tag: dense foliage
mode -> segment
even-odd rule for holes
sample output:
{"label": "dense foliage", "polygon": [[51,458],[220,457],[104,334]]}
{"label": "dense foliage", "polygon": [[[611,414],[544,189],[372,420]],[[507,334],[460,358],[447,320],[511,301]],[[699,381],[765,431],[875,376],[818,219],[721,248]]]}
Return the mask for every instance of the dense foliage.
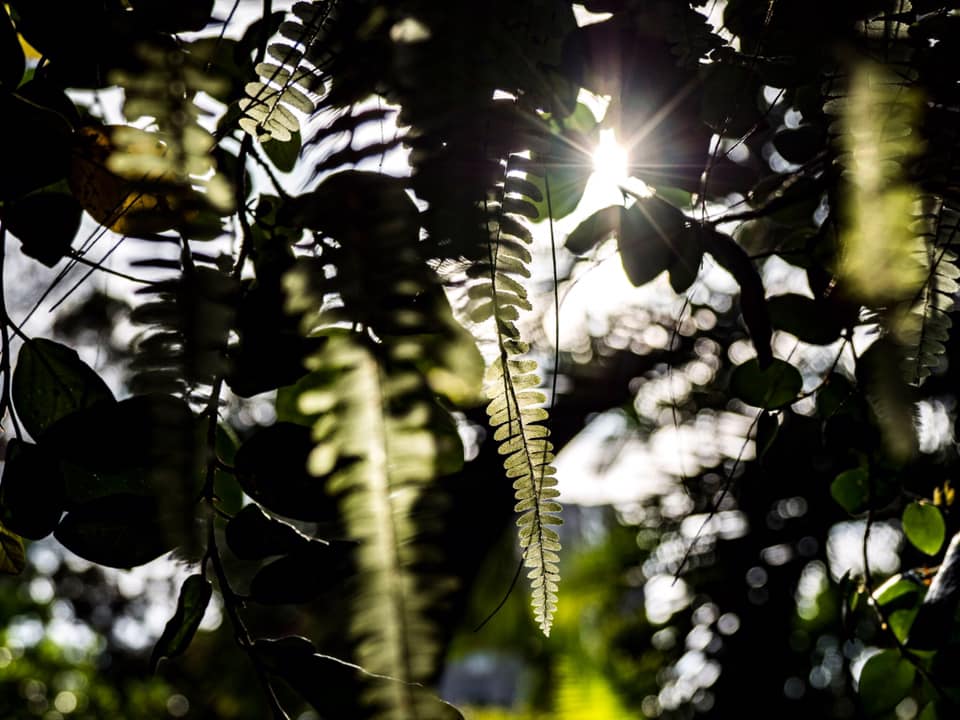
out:
{"label": "dense foliage", "polygon": [[[0,405],[6,448],[0,491],[0,571],[12,576],[1,601],[0,702],[4,717],[417,718],[733,716],[748,703],[788,717],[954,718],[959,702],[960,531],[953,508],[955,370],[951,317],[958,286],[960,9],[928,0],[688,0],[499,1],[315,0],[283,5],[202,0],[11,0],[0,14],[0,99],[7,131],[0,140]],[[176,603],[149,651],[119,642],[121,621],[150,615],[124,570],[144,566],[177,571]],[[594,152],[612,129],[630,157],[613,202],[588,201]],[[88,640],[50,639],[67,618]],[[615,469],[626,486],[602,496]],[[41,333],[39,308],[57,311]],[[200,629],[219,611],[222,631]]]}

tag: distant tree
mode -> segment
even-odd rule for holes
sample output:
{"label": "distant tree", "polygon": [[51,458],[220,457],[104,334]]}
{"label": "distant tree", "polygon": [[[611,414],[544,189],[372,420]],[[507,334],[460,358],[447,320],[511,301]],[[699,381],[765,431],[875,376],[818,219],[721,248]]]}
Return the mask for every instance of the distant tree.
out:
{"label": "distant tree", "polygon": [[[6,452],[0,491],[0,570],[16,576],[28,566],[23,543],[48,537],[98,567],[133,568],[170,553],[191,570],[149,664],[174,687],[221,683],[219,694],[189,711],[196,717],[462,718],[461,711],[435,694],[447,660],[486,642],[462,628],[486,622],[507,590],[530,600],[534,629],[506,606],[488,645],[539,653],[526,711],[548,717],[730,716],[748,702],[786,717],[953,717],[960,702],[957,525],[954,503],[955,346],[950,317],[958,288],[958,21],[955,3],[653,0],[462,2],[313,0],[275,10],[267,0],[237,34],[248,4],[193,0],[12,0],[0,16],[0,166],[0,367]],[[601,518],[602,539],[583,543],[586,511],[562,511],[555,455],[601,412],[618,420],[617,442],[739,423],[729,443],[697,448],[674,469],[678,491],[637,497]],[[662,303],[624,303],[565,343],[562,298],[613,255],[632,285],[654,287]],[[56,271],[34,310],[59,286],[87,299],[58,310],[54,337],[37,337],[7,307],[34,303],[11,270],[15,252]],[[169,688],[132,667],[79,711],[66,698],[50,712],[153,714]],[[628,155],[619,203],[599,208],[581,204],[602,132],[612,129]],[[36,663],[4,655],[23,696],[0,701],[17,718],[49,712],[21,683],[59,669],[59,655]],[[215,596],[231,636],[194,637]],[[116,299],[87,287],[105,272],[137,289]],[[124,380],[109,383],[80,356],[92,346]],[[65,580],[52,586],[81,618],[84,600]],[[248,679],[256,678],[257,703],[226,702]],[[403,149],[410,175],[385,173],[387,154]],[[870,539],[904,537],[878,562]],[[123,242],[131,273],[106,265]],[[516,553],[499,546],[515,514]],[[132,345],[117,344],[114,329],[135,325]],[[238,419],[258,403],[269,408],[258,423]],[[244,669],[219,662],[228,640]],[[584,215],[569,233],[554,222]],[[602,120],[587,104],[607,98]]]}

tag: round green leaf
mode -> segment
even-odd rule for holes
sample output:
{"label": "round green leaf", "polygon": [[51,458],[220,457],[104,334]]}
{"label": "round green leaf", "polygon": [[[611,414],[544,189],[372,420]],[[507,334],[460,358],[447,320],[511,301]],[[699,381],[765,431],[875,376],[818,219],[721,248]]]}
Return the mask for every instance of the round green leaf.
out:
{"label": "round green leaf", "polygon": [[862,468],[857,468],[840,473],[831,484],[830,492],[835,501],[849,513],[854,514],[862,512],[866,509],[869,498],[868,475],[866,470]]}
{"label": "round green leaf", "polygon": [[802,377],[797,369],[783,360],[773,359],[768,368],[762,369],[755,357],[737,367],[732,374],[730,385],[732,394],[750,405],[770,410],[788,405],[796,399],[802,388]]}
{"label": "round green leaf", "polygon": [[941,548],[945,538],[945,523],[939,508],[929,503],[912,502],[905,508],[902,517],[902,526],[907,539],[922,552],[928,555],[935,555]]}
{"label": "round green leaf", "polygon": [[876,716],[893,708],[908,695],[912,687],[916,669],[895,650],[885,650],[871,657],[863,667],[859,680],[859,692],[865,713],[869,716]]}

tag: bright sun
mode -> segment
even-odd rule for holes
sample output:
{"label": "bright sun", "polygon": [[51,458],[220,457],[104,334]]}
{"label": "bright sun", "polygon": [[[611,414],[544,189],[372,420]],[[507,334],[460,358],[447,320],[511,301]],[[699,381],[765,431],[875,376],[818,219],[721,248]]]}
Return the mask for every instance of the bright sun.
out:
{"label": "bright sun", "polygon": [[610,128],[600,130],[599,142],[593,154],[594,173],[600,177],[605,182],[616,184],[621,184],[629,177],[628,168],[628,156],[626,151],[616,140],[614,130]]}

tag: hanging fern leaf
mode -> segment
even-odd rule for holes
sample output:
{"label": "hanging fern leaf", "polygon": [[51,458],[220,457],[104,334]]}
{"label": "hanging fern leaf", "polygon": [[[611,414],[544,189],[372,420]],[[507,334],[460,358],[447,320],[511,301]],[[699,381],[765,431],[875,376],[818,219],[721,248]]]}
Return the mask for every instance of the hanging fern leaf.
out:
{"label": "hanging fern leaf", "polygon": [[226,353],[229,334],[234,325],[236,300],[239,295],[239,281],[215,268],[195,263],[196,258],[192,258],[178,277],[152,284],[138,293],[154,296],[152,300],[135,308],[131,314],[131,322],[147,326],[134,340],[131,387],[137,393],[157,392],[177,394],[201,402],[207,400],[201,392],[226,371]]}
{"label": "hanging fern leaf", "polygon": [[[203,113],[194,101],[197,93],[204,92],[216,96],[226,82],[205,72],[203,61],[177,46],[166,47],[144,44],[138,48],[138,54],[146,70],[135,75],[115,70],[111,79],[125,88],[124,115],[130,122],[145,117],[152,118],[159,130],[147,135],[131,127],[116,127],[110,135],[115,146],[106,164],[109,171],[138,185],[138,190],[163,191],[176,198],[176,209],[181,214],[177,226],[195,224],[198,213],[204,211],[227,214],[234,210],[233,190],[227,178],[218,172],[211,153],[216,145],[214,138],[200,123]],[[162,152],[141,152],[138,145],[152,141]]]}
{"label": "hanging fern leaf", "polygon": [[349,536],[359,542],[357,553],[361,585],[353,605],[352,632],[356,640],[358,660],[368,672],[393,677],[402,682],[370,686],[368,700],[380,709],[376,717],[403,720],[429,717],[411,683],[424,681],[434,672],[440,645],[429,611],[447,591],[449,583],[441,577],[422,574],[426,557],[422,551],[421,535],[429,528],[429,519],[415,513],[415,507],[434,478],[459,470],[463,451],[454,425],[436,403],[422,376],[413,366],[388,362],[370,341],[349,333],[333,333],[323,350],[310,360],[312,387],[299,396],[300,411],[317,418],[313,433],[316,444],[307,464],[312,475],[326,478],[330,491],[339,497]]}
{"label": "hanging fern leaf", "polygon": [[525,286],[516,277],[529,277],[530,253],[527,247],[533,239],[517,216],[536,217],[528,182],[513,177],[509,171],[498,192],[503,204],[489,203],[486,210],[496,219],[492,223],[488,259],[472,266],[467,274],[479,279],[469,289],[471,320],[478,323],[494,319],[498,354],[486,372],[485,385],[490,402],[487,411],[500,454],[505,455],[504,469],[515,490],[519,542],[530,582],[535,619],[545,635],[549,635],[556,609],[559,578],[559,534],[551,526],[560,524],[557,482],[552,464],[554,457],[548,429],[542,423],[548,419],[548,412],[542,406],[547,397],[534,389],[540,384],[535,360],[524,358],[530,347],[522,341],[516,322],[522,312],[531,309]]}

